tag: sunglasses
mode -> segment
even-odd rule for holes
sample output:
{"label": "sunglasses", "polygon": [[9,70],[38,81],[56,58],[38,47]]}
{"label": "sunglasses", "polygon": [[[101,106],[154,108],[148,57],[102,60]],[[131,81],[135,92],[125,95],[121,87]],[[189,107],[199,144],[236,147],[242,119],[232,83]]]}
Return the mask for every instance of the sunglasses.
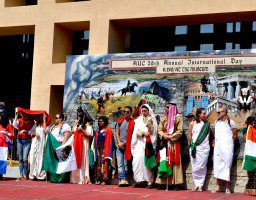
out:
{"label": "sunglasses", "polygon": [[60,119],[60,116],[55,116],[55,119]]}
{"label": "sunglasses", "polygon": [[123,111],[123,113],[130,113],[130,111]]}

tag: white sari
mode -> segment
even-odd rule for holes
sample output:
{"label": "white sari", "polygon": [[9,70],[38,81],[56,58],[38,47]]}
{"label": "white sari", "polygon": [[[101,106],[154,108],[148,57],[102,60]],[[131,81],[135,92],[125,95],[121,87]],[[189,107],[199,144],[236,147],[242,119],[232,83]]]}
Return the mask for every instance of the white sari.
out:
{"label": "white sari", "polygon": [[[201,187],[205,184],[204,183],[207,171],[207,163],[210,150],[209,140],[209,136],[207,136],[203,142],[199,145],[196,148],[196,156],[194,159],[191,155],[191,148],[190,151],[190,159],[192,167],[192,174],[194,182],[196,187]],[[192,141],[195,143],[199,135],[204,124],[205,123],[201,121],[201,122],[194,125],[192,132]]]}
{"label": "white sari", "polygon": [[230,174],[233,158],[234,149],[233,134],[232,129],[236,128],[234,121],[230,120],[230,126],[227,119],[226,121],[217,121],[215,125],[215,137],[214,158],[214,177],[218,179],[229,181],[230,181]]}
{"label": "white sari", "polygon": [[[146,168],[145,163],[145,151],[146,139],[143,135],[143,137],[140,136],[139,132],[148,132],[148,127],[147,129],[146,124],[143,119],[144,118],[142,115],[135,120],[135,125],[132,137],[131,146],[131,152],[133,156],[132,166],[134,175],[134,179],[137,183],[145,181],[147,181],[150,185],[153,181],[153,176],[151,170]],[[149,110],[149,114],[152,118],[153,119],[154,133],[150,135],[151,141],[154,149],[156,148],[157,140],[157,122],[154,114],[152,109],[151,109],[149,105],[145,104],[142,106],[146,106]]]}
{"label": "white sari", "polygon": [[37,126],[35,130],[36,133],[40,135],[40,137],[38,140],[36,137],[32,138],[31,148],[30,151],[30,169],[29,178],[32,179],[36,178],[42,180],[46,178],[46,171],[43,171],[42,168],[44,151],[45,143],[45,134],[42,126]]}

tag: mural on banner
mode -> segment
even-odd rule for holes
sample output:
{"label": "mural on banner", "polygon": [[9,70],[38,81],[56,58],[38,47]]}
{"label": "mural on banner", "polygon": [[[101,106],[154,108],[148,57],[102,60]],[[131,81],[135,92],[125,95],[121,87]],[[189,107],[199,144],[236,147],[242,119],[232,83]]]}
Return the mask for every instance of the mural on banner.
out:
{"label": "mural on banner", "polygon": [[[64,100],[64,111],[69,117],[68,121],[72,122],[75,118],[76,110],[79,106],[83,106],[95,120],[102,115],[106,115],[114,123],[123,113],[124,107],[128,105],[134,108],[133,115],[136,119],[138,108],[143,99],[154,109],[156,115],[163,116],[165,110],[164,106],[166,102],[173,102],[177,104],[179,112],[184,116],[185,124],[186,128],[195,115],[195,110],[200,107],[206,108],[209,122],[213,125],[217,118],[217,109],[224,105],[228,108],[230,118],[235,121],[240,131],[245,127],[246,118],[253,115],[255,109],[256,91],[256,76],[255,68],[253,64],[256,58],[253,50],[240,52],[227,52],[223,51],[205,52],[181,52],[149,53],[117,54],[68,56],[67,61]],[[159,67],[165,67],[172,68],[175,70],[162,70],[164,73],[155,73]],[[182,72],[183,68],[189,71],[189,66],[193,72],[187,73]],[[239,156],[242,157],[242,151]],[[205,72],[210,68],[209,72]],[[211,72],[214,68],[215,72]]]}
{"label": "mural on banner", "polygon": [[[154,69],[145,69],[141,68],[139,71],[135,70],[118,70],[110,69],[110,59],[127,57],[142,56],[138,54],[118,54],[116,55],[88,56],[69,56],[67,62],[66,83],[65,81],[64,108],[65,112],[70,116],[74,113],[79,105],[85,107],[92,117],[96,120],[100,115],[105,115],[109,117],[110,121],[116,121],[123,113],[124,107],[128,105],[134,108],[133,117],[138,116],[138,107],[140,107],[141,100],[145,100],[155,111],[157,115],[163,115],[165,110],[164,106],[166,102],[172,101],[178,103],[180,112],[184,111],[183,107],[184,103],[183,86],[190,82],[189,78],[181,76],[177,77],[165,77],[157,76]],[[143,54],[143,56],[153,57],[155,54]]]}

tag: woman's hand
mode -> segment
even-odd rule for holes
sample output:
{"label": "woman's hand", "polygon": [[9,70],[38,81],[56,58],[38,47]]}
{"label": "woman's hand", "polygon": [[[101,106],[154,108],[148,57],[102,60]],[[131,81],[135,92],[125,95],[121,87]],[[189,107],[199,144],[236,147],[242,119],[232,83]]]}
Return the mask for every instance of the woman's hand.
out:
{"label": "woman's hand", "polygon": [[163,137],[165,140],[169,140],[169,136],[166,134],[164,134]]}
{"label": "woman's hand", "polygon": [[40,135],[37,133],[35,133],[35,137],[38,139],[40,139]]}
{"label": "woman's hand", "polygon": [[81,125],[78,127],[77,128],[78,131],[82,131],[83,129],[82,130],[82,125]]}
{"label": "woman's hand", "polygon": [[145,132],[142,134],[146,137],[150,135],[149,132]]}

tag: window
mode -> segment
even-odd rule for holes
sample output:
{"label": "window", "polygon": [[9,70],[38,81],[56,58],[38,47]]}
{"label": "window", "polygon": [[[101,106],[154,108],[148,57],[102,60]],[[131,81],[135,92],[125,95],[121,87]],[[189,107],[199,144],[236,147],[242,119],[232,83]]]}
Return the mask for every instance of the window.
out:
{"label": "window", "polygon": [[233,31],[233,23],[227,23],[227,33],[232,33]]}
{"label": "window", "polygon": [[174,51],[186,51],[187,50],[187,46],[185,45],[177,45],[176,47],[175,45]]}
{"label": "window", "polygon": [[236,32],[240,32],[241,30],[241,23],[240,22],[236,22],[235,26],[235,30]]}
{"label": "window", "polygon": [[182,35],[187,34],[187,28],[189,27],[185,26],[176,26],[175,29],[175,35]]}
{"label": "window", "polygon": [[252,30],[255,31],[256,31],[256,21],[253,21],[252,26]]}
{"label": "window", "polygon": [[200,27],[200,33],[213,33],[214,31],[214,25],[212,24],[201,24]]}
{"label": "window", "polygon": [[89,31],[84,31],[84,38],[85,40],[89,40]]}
{"label": "window", "polygon": [[226,44],[226,50],[232,50],[233,49],[232,45],[233,47],[233,43],[229,43],[231,42],[227,43]]}
{"label": "window", "polygon": [[208,51],[213,50],[213,44],[200,44],[200,50],[203,50]]}
{"label": "window", "polygon": [[240,49],[240,45],[241,44],[237,43],[235,45],[235,50],[239,50]]}
{"label": "window", "polygon": [[256,43],[252,43],[252,44],[251,48],[255,49],[256,47]]}

